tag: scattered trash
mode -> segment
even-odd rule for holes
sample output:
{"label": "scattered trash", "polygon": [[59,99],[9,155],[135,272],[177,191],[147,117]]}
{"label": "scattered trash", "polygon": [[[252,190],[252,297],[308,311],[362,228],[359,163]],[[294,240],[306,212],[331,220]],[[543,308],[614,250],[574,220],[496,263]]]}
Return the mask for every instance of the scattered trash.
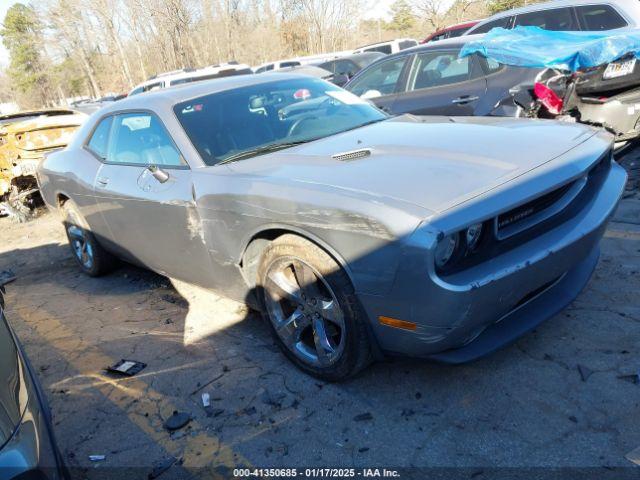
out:
{"label": "scattered trash", "polygon": [[640,384],[640,372],[635,374],[619,375],[617,378],[621,380],[627,381],[634,384]]}
{"label": "scattered trash", "polygon": [[148,479],[152,480],[160,476],[175,464],[181,464],[182,460],[178,461],[175,457],[170,457],[159,462],[154,466],[152,470],[148,475]]}
{"label": "scattered trash", "polygon": [[355,421],[366,421],[373,420],[373,416],[370,412],[366,412],[355,416],[353,419]]}
{"label": "scattered trash", "polygon": [[577,368],[580,374],[581,378],[583,382],[586,382],[590,376],[594,373],[594,371],[583,365],[579,364],[578,363]]}
{"label": "scattered trash", "polygon": [[165,421],[164,426],[167,430],[172,431],[177,430],[184,427],[191,421],[191,417],[189,414],[182,412],[174,411],[171,417],[170,417]]}
{"label": "scattered trash", "polygon": [[3,270],[0,274],[0,286],[3,286],[12,282],[16,280],[17,277],[16,277],[15,273],[11,270]]}
{"label": "scattered trash", "polygon": [[256,408],[253,406],[249,407],[248,407],[240,411],[240,414],[243,414],[251,416],[257,412]]}
{"label": "scattered trash", "polygon": [[363,447],[358,449],[359,452],[362,453],[369,451],[371,449],[368,447]]}
{"label": "scattered trash", "polygon": [[420,400],[422,397],[422,396],[421,392],[416,392],[415,395],[416,400]]}
{"label": "scattered trash", "polygon": [[93,462],[103,461],[106,459],[106,455],[89,455],[89,460]]}
{"label": "scattered trash", "polygon": [[113,366],[107,367],[107,371],[114,373],[122,374],[128,376],[132,376],[138,373],[144,369],[147,365],[144,363],[136,361],[122,359]]}
{"label": "scattered trash", "polygon": [[207,408],[208,407],[210,406],[210,397],[209,393],[203,393],[202,395],[202,399],[203,407]]}
{"label": "scattered trash", "polygon": [[282,404],[282,400],[286,399],[286,394],[281,392],[275,393],[270,392],[269,390],[265,390],[261,396],[261,401],[265,404],[278,408],[281,408]]}
{"label": "scattered trash", "polygon": [[217,417],[221,415],[225,410],[221,408],[213,408],[209,406],[210,407],[205,407],[205,410],[208,417]]}
{"label": "scattered trash", "polygon": [[578,423],[578,421],[577,417],[576,417],[572,415],[568,417],[569,420],[574,423]]}
{"label": "scattered trash", "polygon": [[625,455],[625,458],[633,463],[637,464],[635,465],[640,465],[640,447],[638,447]]}
{"label": "scattered trash", "polygon": [[178,306],[182,308],[188,308],[189,306],[188,302],[185,299],[173,294],[165,294],[161,296],[161,299],[167,302]]}

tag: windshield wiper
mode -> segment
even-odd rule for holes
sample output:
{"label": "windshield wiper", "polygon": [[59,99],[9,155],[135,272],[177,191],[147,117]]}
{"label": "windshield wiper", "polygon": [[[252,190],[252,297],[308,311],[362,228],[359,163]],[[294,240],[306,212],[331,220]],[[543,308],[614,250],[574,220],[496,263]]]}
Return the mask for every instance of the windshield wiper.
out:
{"label": "windshield wiper", "polygon": [[236,161],[267,153],[273,152],[295,146],[312,141],[313,139],[305,140],[291,142],[279,142],[265,145],[252,149],[240,152],[230,156],[223,160],[217,163],[219,165]]}

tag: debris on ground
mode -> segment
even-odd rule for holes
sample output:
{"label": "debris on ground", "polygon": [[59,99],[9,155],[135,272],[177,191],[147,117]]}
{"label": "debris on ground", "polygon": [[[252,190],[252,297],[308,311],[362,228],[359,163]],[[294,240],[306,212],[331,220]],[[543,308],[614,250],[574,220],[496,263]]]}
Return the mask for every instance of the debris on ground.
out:
{"label": "debris on ground", "polygon": [[202,395],[202,399],[203,407],[206,408],[210,406],[210,394],[208,393],[203,393]]}
{"label": "debris on ground", "polygon": [[161,296],[161,299],[169,303],[173,304],[182,308],[188,308],[189,306],[188,302],[183,298],[177,295],[173,294],[165,294]]}
{"label": "debris on ground", "polygon": [[353,419],[353,420],[358,422],[361,421],[368,421],[373,420],[373,416],[370,412],[366,412],[355,416]]}
{"label": "debris on ground", "polygon": [[638,447],[625,455],[625,458],[633,463],[637,464],[635,465],[640,465],[640,447]]}
{"label": "debris on ground", "polygon": [[136,361],[132,360],[128,360],[122,359],[114,365],[107,367],[106,371],[113,373],[122,374],[127,376],[131,376],[135,375],[147,367],[146,363]]}
{"label": "debris on ground", "polygon": [[0,274],[0,286],[3,286],[16,280],[17,277],[16,277],[15,273],[11,270],[3,270]]}
{"label": "debris on ground", "polygon": [[180,429],[187,425],[191,420],[191,416],[185,412],[174,411],[171,417],[170,417],[165,421],[164,426],[167,430],[172,431]]}
{"label": "debris on ground", "polygon": [[106,459],[106,455],[89,455],[89,460],[93,462],[103,461]]}
{"label": "debris on ground", "polygon": [[160,476],[175,464],[180,465],[182,464],[182,459],[178,460],[172,456],[168,458],[164,459],[156,464],[148,475],[147,479],[152,480]]}
{"label": "debris on ground", "polygon": [[581,378],[583,382],[586,382],[590,376],[594,373],[594,371],[583,365],[579,364],[578,363],[577,368],[580,374]]}
{"label": "debris on ground", "polygon": [[286,398],[286,394],[282,392],[273,393],[269,390],[265,390],[261,396],[261,400],[264,404],[272,406],[276,408],[282,408],[282,401]]}
{"label": "debris on ground", "polygon": [[640,372],[638,373],[633,374],[619,375],[617,378],[621,380],[627,381],[634,384],[640,384]]}

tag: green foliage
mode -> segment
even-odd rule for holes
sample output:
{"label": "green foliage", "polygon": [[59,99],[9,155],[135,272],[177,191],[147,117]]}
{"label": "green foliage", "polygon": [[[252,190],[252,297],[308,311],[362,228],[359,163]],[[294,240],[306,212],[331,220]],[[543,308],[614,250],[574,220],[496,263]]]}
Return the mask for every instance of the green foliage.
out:
{"label": "green foliage", "polygon": [[38,96],[42,95],[46,86],[46,81],[41,54],[43,48],[42,33],[42,26],[36,13],[32,7],[17,3],[9,8],[5,17],[3,27],[0,33],[3,42],[11,57],[8,73],[13,85],[17,87],[22,93],[33,93]]}
{"label": "green foliage", "polygon": [[391,6],[392,20],[387,24],[387,28],[391,30],[402,31],[410,30],[415,26],[416,18],[407,0],[398,0]]}
{"label": "green foliage", "polygon": [[510,9],[520,7],[526,4],[526,0],[490,0],[487,7],[491,15]]}

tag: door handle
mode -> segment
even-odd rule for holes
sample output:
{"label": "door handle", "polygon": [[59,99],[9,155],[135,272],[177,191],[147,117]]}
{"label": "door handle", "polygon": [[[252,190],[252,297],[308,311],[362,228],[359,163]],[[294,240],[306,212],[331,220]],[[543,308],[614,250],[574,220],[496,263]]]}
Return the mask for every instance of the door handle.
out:
{"label": "door handle", "polygon": [[96,181],[99,187],[105,187],[108,185],[109,181],[109,179],[105,177],[98,177]]}
{"label": "door handle", "polygon": [[150,165],[148,168],[154,178],[160,183],[165,183],[169,180],[170,176],[167,172],[163,170],[156,165]]}
{"label": "door handle", "polygon": [[480,96],[472,96],[466,95],[457,98],[451,101],[451,103],[456,104],[463,104],[478,100]]}

